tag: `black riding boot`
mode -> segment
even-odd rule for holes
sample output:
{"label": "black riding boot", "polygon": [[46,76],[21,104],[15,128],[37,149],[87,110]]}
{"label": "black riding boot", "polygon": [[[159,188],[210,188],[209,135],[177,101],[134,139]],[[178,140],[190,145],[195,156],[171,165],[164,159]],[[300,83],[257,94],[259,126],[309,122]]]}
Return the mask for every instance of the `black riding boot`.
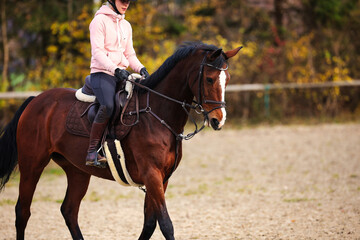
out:
{"label": "black riding boot", "polygon": [[99,155],[97,151],[101,142],[105,129],[106,129],[109,118],[107,117],[106,110],[106,106],[100,106],[97,114],[92,125],[90,136],[90,139],[87,157],[86,158],[86,165],[91,166],[95,166],[101,168],[105,168],[106,166],[106,158]]}

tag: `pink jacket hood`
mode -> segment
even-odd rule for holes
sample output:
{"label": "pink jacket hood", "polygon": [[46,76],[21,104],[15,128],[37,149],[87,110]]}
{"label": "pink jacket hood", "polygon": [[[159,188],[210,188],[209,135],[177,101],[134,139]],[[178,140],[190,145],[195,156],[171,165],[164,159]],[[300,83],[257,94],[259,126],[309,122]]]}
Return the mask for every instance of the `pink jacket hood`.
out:
{"label": "pink jacket hood", "polygon": [[125,17],[125,15],[118,14],[113,11],[108,5],[102,5],[99,10],[95,13],[95,17],[96,16],[100,14],[102,14],[107,15],[111,17],[116,21],[116,18],[120,19],[124,19]]}
{"label": "pink jacket hood", "polygon": [[100,72],[104,72],[113,75],[116,68],[125,69],[130,66],[134,71],[139,72],[142,67],[144,67],[137,58],[133,47],[132,34],[132,29],[130,23],[124,19],[125,15],[116,14],[108,5],[103,5],[96,13],[89,27],[90,31],[91,51],[92,55],[91,62],[91,73]]}

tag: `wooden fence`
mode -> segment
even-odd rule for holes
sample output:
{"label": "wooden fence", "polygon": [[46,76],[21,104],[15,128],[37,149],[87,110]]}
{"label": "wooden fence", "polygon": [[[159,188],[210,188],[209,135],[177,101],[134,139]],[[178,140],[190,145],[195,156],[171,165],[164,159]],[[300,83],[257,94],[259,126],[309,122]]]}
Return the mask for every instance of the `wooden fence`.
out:
{"label": "wooden fence", "polygon": [[360,80],[353,80],[349,81],[328,82],[320,83],[293,83],[271,84],[242,84],[230,85],[226,88],[227,92],[232,92],[253,91],[265,91],[277,89],[296,89],[315,88],[319,88],[340,87],[347,87],[360,86]]}
{"label": "wooden fence", "polygon": [[260,91],[264,92],[264,98],[265,116],[268,117],[270,116],[270,94],[271,90],[286,89],[309,89],[322,88],[345,87],[360,87],[360,80],[351,80],[349,81],[326,82],[320,83],[301,83],[303,84],[295,83],[269,84],[243,84],[229,85],[226,90],[229,92],[241,92]]}
{"label": "wooden fence", "polygon": [[[360,86],[360,80],[352,80],[348,81],[329,82],[319,83],[305,83],[301,84],[297,83],[293,83],[271,84],[244,84],[228,85],[226,91],[229,92],[233,92],[256,91],[265,91],[267,94],[270,90],[281,89],[294,89],[317,88],[341,87],[353,87]],[[33,91],[29,92],[0,92],[0,99],[24,99],[31,96],[36,96],[40,94],[40,91]]]}

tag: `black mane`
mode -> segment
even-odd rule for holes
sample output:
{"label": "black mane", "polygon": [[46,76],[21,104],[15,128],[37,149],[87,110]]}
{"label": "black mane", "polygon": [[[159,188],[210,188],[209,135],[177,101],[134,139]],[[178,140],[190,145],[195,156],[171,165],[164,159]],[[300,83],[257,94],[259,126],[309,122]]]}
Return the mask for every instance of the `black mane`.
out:
{"label": "black mane", "polygon": [[[214,51],[218,49],[218,47],[211,45],[205,44],[201,42],[186,42],[177,49],[173,55],[166,59],[164,63],[151,75],[147,78],[142,81],[141,80],[141,84],[148,87],[152,89],[157,86],[158,83],[162,81],[175,66],[178,62],[190,55],[194,53],[198,50],[209,51]],[[218,58],[213,62],[210,63],[216,67],[222,67],[226,60],[223,56]]]}

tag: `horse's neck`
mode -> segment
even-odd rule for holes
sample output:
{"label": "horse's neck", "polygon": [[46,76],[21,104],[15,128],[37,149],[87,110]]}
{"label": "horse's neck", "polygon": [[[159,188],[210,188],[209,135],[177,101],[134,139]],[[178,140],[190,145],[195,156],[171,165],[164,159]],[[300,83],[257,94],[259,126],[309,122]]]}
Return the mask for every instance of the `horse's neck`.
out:
{"label": "horse's neck", "polygon": [[[194,97],[188,85],[187,80],[188,72],[183,70],[185,66],[178,64],[168,75],[155,89],[157,91],[165,95],[178,101],[185,102],[191,104],[193,97]],[[158,112],[161,119],[163,119],[177,131],[182,131],[185,124],[188,118],[188,116],[181,105],[182,104],[177,103],[161,97],[155,97],[157,102],[154,111]]]}

